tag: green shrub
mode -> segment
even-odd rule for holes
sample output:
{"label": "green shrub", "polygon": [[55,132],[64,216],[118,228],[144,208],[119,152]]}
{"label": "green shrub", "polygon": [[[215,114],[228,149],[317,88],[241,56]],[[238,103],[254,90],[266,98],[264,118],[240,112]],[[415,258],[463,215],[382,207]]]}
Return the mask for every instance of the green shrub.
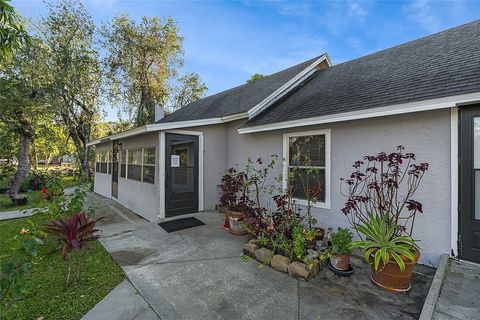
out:
{"label": "green shrub", "polygon": [[352,241],[353,237],[353,236],[350,230],[345,228],[338,228],[337,232],[333,234],[331,242],[332,242],[332,246],[331,253],[334,254],[346,255],[351,254],[351,249],[350,245]]}

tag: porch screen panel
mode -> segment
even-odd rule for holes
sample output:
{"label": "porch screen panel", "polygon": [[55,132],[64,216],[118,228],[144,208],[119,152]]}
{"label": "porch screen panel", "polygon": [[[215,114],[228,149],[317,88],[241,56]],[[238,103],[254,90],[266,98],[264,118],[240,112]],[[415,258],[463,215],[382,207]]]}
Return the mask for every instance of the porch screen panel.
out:
{"label": "porch screen panel", "polygon": [[126,166],[127,154],[126,150],[121,150],[120,155],[120,177],[125,178],[126,178]]}
{"label": "porch screen panel", "polygon": [[107,163],[108,165],[108,155],[107,151],[103,151],[101,152],[100,153],[100,172],[106,174],[108,170]]}
{"label": "porch screen panel", "polygon": [[128,150],[128,154],[127,175],[128,179],[137,180],[137,181],[141,181],[142,173],[141,175],[142,167],[142,149],[136,149],[132,150]]}
{"label": "porch screen panel", "polygon": [[148,183],[154,184],[155,182],[155,148],[146,148],[144,149],[143,160],[143,182]]}

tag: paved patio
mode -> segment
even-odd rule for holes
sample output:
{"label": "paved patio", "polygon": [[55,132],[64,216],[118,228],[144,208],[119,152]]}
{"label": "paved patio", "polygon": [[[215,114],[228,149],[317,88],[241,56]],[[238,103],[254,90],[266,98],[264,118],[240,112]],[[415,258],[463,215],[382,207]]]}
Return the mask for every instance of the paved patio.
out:
{"label": "paved patio", "polygon": [[395,294],[384,291],[374,286],[369,279],[369,267],[358,258],[351,259],[356,271],[354,276],[347,278],[337,277],[325,267],[311,282],[300,281],[261,265],[254,261],[243,263],[240,257],[245,237],[231,235],[218,227],[223,221],[224,216],[213,211],[193,215],[203,221],[206,225],[171,233],[165,231],[155,223],[145,221],[115,202],[90,193],[87,202],[95,204],[97,216],[106,216],[98,225],[103,231],[102,243],[124,270],[128,279],[88,313],[85,319],[101,319],[106,316],[111,319],[332,319],[416,319],[419,315],[435,269],[417,265],[413,280],[413,289],[406,294]]}

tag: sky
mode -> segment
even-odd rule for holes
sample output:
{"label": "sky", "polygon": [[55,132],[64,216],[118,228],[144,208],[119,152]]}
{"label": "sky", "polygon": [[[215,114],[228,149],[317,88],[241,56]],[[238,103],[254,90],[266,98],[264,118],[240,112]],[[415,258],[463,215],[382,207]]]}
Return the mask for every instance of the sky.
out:
{"label": "sky", "polygon": [[[480,1],[430,1],[426,0],[396,1],[351,0],[341,1],[256,1],[252,0],[236,1],[169,1],[147,0],[84,0],[83,2],[97,25],[109,21],[116,15],[125,13],[138,20],[143,16],[171,17],[177,22],[184,40],[184,72],[197,72],[208,86],[207,96],[244,83],[254,73],[270,74],[327,52],[334,65],[340,63],[475,20],[480,19]],[[46,4],[40,0],[13,0],[12,4],[23,17],[36,18],[46,14]],[[115,120],[117,116],[116,110],[105,105],[106,120]]]}

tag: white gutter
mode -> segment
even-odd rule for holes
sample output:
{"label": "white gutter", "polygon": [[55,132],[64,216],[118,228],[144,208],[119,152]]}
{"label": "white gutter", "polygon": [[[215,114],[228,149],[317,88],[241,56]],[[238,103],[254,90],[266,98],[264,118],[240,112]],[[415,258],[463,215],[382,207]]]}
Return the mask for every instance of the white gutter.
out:
{"label": "white gutter", "polygon": [[250,119],[254,118],[257,115],[266,109],[271,105],[289,92],[314,73],[319,70],[320,64],[325,63],[327,67],[331,66],[330,60],[327,54],[323,54],[323,55],[306,68],[299,73],[294,77],[284,84],[263,100],[252,108],[248,110],[248,115]]}
{"label": "white gutter", "polygon": [[134,136],[146,133],[166,130],[184,128],[202,126],[207,125],[220,124],[236,120],[249,118],[247,112],[237,114],[214,118],[194,120],[162,123],[149,124],[123,132],[88,142],[87,146],[95,145],[101,143],[120,139]]}
{"label": "white gutter", "polygon": [[336,114],[288,121],[256,126],[241,128],[237,129],[239,134],[243,134],[283,129],[296,127],[300,127],[353,120],[370,118],[409,113],[416,112],[440,109],[456,107],[461,105],[480,102],[480,92],[447,97],[399,104],[389,106]]}

